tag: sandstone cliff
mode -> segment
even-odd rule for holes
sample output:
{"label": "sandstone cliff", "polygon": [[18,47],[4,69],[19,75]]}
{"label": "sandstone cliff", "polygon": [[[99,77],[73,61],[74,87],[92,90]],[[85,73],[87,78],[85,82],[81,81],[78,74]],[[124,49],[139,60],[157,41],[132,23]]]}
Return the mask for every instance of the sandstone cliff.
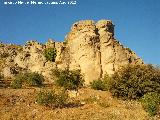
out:
{"label": "sandstone cliff", "polygon": [[[84,21],[80,21],[74,24],[71,28],[71,30],[65,38],[65,42],[56,42],[50,39],[46,44],[41,44],[35,41],[31,41],[27,42],[24,46],[9,45],[1,44],[0,48],[1,66],[1,71],[5,77],[11,77],[14,73],[18,73],[19,71],[28,70],[33,72],[36,71],[43,74],[47,79],[51,79],[50,77],[51,69],[58,67],[58,68],[63,69],[67,67],[72,70],[75,69],[80,69],[82,74],[84,75],[85,80],[86,84],[96,79],[102,78],[106,73],[112,74],[116,71],[118,67],[127,64],[143,64],[143,61],[132,51],[128,48],[123,47],[114,37],[114,26],[111,20],[101,20],[96,23],[91,20],[86,20]],[[56,48],[57,52],[57,56],[55,62],[51,62],[46,60],[43,53],[46,48]]]}

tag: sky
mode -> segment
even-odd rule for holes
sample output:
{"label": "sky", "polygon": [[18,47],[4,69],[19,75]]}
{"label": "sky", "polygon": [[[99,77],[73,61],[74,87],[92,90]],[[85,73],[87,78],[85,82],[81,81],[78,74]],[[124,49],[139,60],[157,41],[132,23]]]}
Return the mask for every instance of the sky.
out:
{"label": "sky", "polygon": [[[31,40],[36,40],[41,43],[45,43],[50,38],[51,38],[57,41],[63,41],[65,36],[70,30],[72,24],[80,20],[93,20],[97,21],[103,19],[107,19],[112,20],[115,27],[115,38],[121,42],[125,46],[130,48],[135,51],[137,55],[143,59],[145,63],[148,63],[156,65],[160,65],[160,4],[160,0],[75,0],[77,4],[71,5],[67,4],[63,5],[62,4],[56,5],[39,5],[31,4],[28,5],[24,4],[20,5],[15,5],[3,4],[7,1],[16,2],[16,0],[0,0],[0,41],[6,43],[18,44],[23,45],[26,41]],[[65,2],[67,3],[72,1],[70,0],[53,0],[36,0],[36,2],[58,2],[60,3]],[[24,2],[29,2],[34,0],[18,0]]]}

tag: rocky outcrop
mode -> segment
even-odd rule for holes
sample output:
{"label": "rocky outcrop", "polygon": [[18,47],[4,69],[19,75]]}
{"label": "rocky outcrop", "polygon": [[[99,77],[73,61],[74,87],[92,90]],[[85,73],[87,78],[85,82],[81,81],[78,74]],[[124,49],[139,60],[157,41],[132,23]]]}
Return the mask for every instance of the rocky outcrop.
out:
{"label": "rocky outcrop", "polygon": [[66,39],[67,43],[68,43],[67,46],[69,50],[70,60],[69,68],[72,69],[80,69],[82,73],[85,77],[85,79],[87,83],[93,80],[93,79],[97,79],[101,77],[101,72],[100,53],[100,41],[97,29],[95,25],[94,26],[94,21],[93,21],[87,20],[89,21],[81,21],[73,25],[71,31],[68,35]]}
{"label": "rocky outcrop", "polygon": [[[29,71],[42,73],[46,78],[46,79],[51,80],[50,74],[52,69],[56,67],[62,69],[68,68],[72,70],[77,69],[81,70],[81,72],[84,76],[86,84],[96,79],[102,78],[106,73],[113,74],[118,68],[120,66],[127,64],[143,64],[143,61],[132,51],[128,48],[123,47],[114,37],[114,26],[111,20],[101,20],[96,23],[91,20],[87,20],[83,21],[80,21],[74,24],[71,28],[71,30],[66,37],[64,42],[56,42],[50,38],[46,44],[41,44],[35,41],[30,41],[26,43],[23,47],[16,47],[18,48],[8,50],[7,45],[1,46],[0,49],[1,49],[0,54],[2,56],[6,54],[7,55],[5,59],[1,57],[1,59],[5,60],[5,67],[3,67],[2,72],[10,76],[7,72],[10,70],[10,66],[16,66],[22,69],[29,70]],[[44,50],[47,48],[54,48],[57,50],[57,54],[55,62],[51,62],[46,60],[44,56]]]}
{"label": "rocky outcrop", "polygon": [[102,77],[107,73],[109,74],[113,74],[118,68],[120,66],[127,64],[142,64],[143,62],[140,58],[136,56],[134,52],[127,48],[124,48],[114,37],[114,26],[111,20],[101,20],[96,23],[94,21],[90,20],[85,20],[87,21],[80,21],[74,24],[71,29],[71,32],[67,35],[66,40],[67,44],[66,48],[68,48],[69,58],[69,62],[68,64],[70,69],[80,69],[85,78],[86,84],[87,84],[95,79],[98,79]]}

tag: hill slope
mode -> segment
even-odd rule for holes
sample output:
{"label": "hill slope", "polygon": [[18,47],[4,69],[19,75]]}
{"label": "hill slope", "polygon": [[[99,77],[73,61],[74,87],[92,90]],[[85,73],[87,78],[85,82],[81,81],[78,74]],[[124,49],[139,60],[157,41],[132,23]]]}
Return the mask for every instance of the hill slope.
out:
{"label": "hill slope", "polygon": [[0,119],[3,120],[35,120],[88,120],[148,120],[149,118],[147,114],[143,109],[141,106],[141,104],[135,101],[123,101],[112,98],[109,92],[103,91],[98,91],[92,90],[88,88],[84,88],[79,90],[79,94],[75,99],[80,101],[82,105],[76,106],[72,106],[65,108],[59,109],[61,108],[53,109],[52,109],[48,107],[38,105],[35,101],[36,92],[40,90],[35,88],[31,88],[29,89],[21,89],[17,90],[13,89],[0,89]]}

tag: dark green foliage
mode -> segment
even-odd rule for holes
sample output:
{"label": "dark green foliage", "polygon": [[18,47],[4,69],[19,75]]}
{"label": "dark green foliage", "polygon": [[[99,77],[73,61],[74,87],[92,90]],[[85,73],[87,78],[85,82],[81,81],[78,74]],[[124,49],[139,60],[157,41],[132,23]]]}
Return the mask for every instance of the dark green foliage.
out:
{"label": "dark green foliage", "polygon": [[94,81],[90,83],[91,88],[96,90],[100,90],[104,91],[108,89],[107,88],[105,81],[101,80],[94,80]]}
{"label": "dark green foliage", "polygon": [[11,87],[15,89],[17,89],[22,88],[22,84],[27,78],[28,77],[24,74],[18,74],[15,78],[11,83]]}
{"label": "dark green foliage", "polygon": [[45,48],[44,55],[48,61],[50,61],[55,62],[56,54],[56,49],[54,48],[47,48],[46,50]]}
{"label": "dark green foliage", "polygon": [[110,82],[112,81],[112,77],[107,74],[106,73],[103,79],[104,82],[106,87],[106,90],[110,90],[111,86]]}
{"label": "dark green foliage", "polygon": [[67,69],[63,70],[55,69],[53,71],[53,75],[56,76],[55,84],[58,86],[63,87],[66,89],[70,90],[77,89],[83,86],[84,81],[82,77],[82,75],[81,75],[79,70],[75,70],[75,71],[73,70],[71,71]]}
{"label": "dark green foliage", "polygon": [[150,92],[152,93],[148,93],[143,96],[140,100],[144,109],[148,112],[150,116],[156,115],[157,111],[158,113],[158,108],[160,104],[160,93],[158,94],[159,93]]}
{"label": "dark green foliage", "polygon": [[103,79],[98,80],[94,80],[94,81],[90,83],[92,89],[99,90],[106,91],[110,89],[110,85],[109,82],[113,79],[107,74],[106,74]]}
{"label": "dark green foliage", "polygon": [[42,84],[44,80],[44,79],[43,75],[39,74],[35,72],[31,73],[27,73],[26,76],[27,77],[26,81],[27,79],[26,83],[30,86],[42,86]]}
{"label": "dark green foliage", "polygon": [[119,97],[123,98],[136,99],[141,97],[148,92],[160,92],[160,70],[156,68],[155,68],[151,65],[130,65],[122,67],[118,70],[118,72],[117,70],[113,76],[112,75],[112,80],[109,82],[110,86],[110,91],[112,92],[113,96]]}
{"label": "dark green foliage", "polygon": [[22,81],[19,79],[14,79],[16,80],[12,81],[10,86],[14,89],[17,89],[22,88]]}
{"label": "dark green foliage", "polygon": [[22,87],[22,85],[27,86],[42,86],[43,80],[44,82],[44,77],[42,75],[35,72],[31,73],[27,72],[28,73],[21,73],[16,76],[14,81],[11,82],[11,87],[17,89]]}
{"label": "dark green foliage", "polygon": [[38,104],[48,106],[53,108],[54,107],[60,107],[60,108],[65,106],[67,103],[68,98],[68,94],[63,90],[61,90],[61,91],[57,93],[54,91],[40,91],[37,95],[37,96],[36,100]]}

